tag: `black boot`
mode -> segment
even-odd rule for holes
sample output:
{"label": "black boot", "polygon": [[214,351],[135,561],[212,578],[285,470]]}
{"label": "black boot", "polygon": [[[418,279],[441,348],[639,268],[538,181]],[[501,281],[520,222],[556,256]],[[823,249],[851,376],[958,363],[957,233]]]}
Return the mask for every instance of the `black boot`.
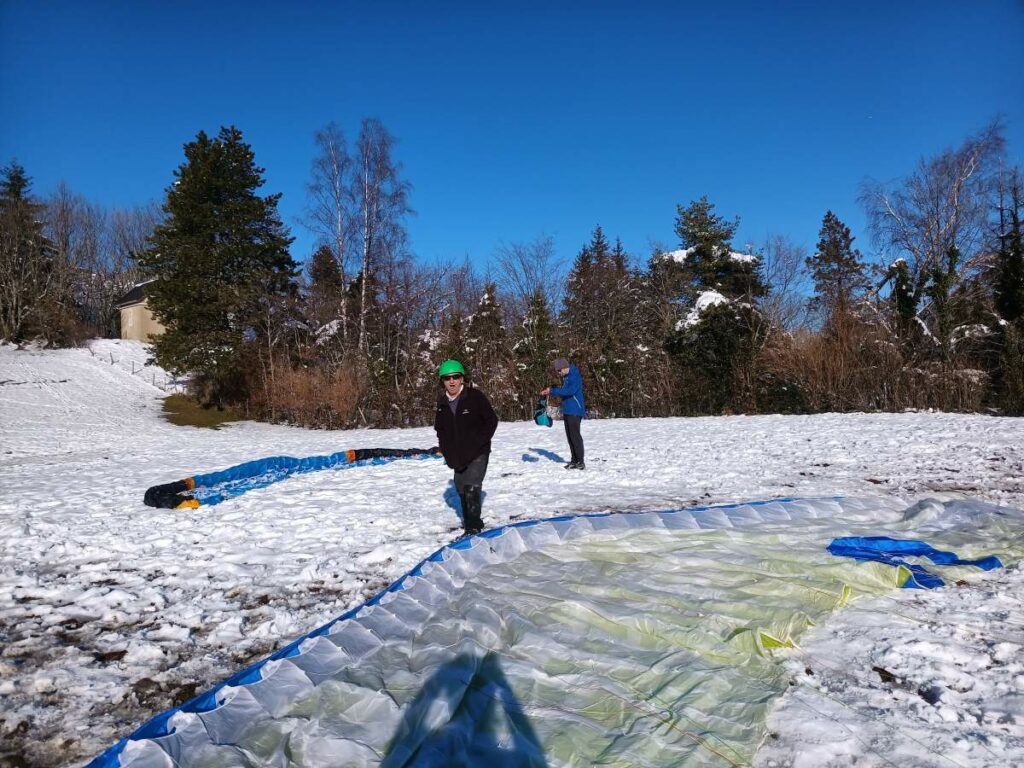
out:
{"label": "black boot", "polygon": [[472,535],[481,532],[483,528],[481,513],[482,500],[481,499],[481,486],[466,486],[464,492],[463,517],[463,525],[466,535]]}
{"label": "black boot", "polygon": [[467,511],[468,503],[466,497],[465,490],[458,492],[458,496],[460,500],[461,509],[462,511],[463,527],[465,527],[465,521],[467,518]]}

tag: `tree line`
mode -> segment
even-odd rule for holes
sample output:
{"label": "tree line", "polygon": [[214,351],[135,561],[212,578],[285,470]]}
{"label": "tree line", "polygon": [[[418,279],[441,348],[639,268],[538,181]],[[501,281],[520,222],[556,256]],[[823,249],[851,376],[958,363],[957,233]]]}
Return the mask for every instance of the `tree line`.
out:
{"label": "tree line", "polygon": [[116,297],[147,278],[147,302],[167,331],[153,343],[155,361],[173,373],[187,375],[193,393],[204,405],[237,407],[253,418],[320,427],[422,425],[430,422],[438,362],[451,356],[462,360],[504,419],[529,418],[556,356],[576,361],[586,382],[590,415],[601,417],[924,409],[1024,415],[1024,248],[1021,237],[1021,169],[1008,167],[1002,128],[997,122],[936,156],[922,159],[906,177],[891,183],[866,182],[860,192],[873,244],[884,259],[863,256],[848,226],[831,210],[825,211],[813,254],[780,235],[757,247],[734,244],[739,218],[722,215],[706,197],[677,205],[672,242],[632,255],[596,225],[566,271],[557,262],[553,240],[544,236],[501,244],[483,276],[468,261],[425,264],[414,257],[405,228],[412,189],[396,156],[396,140],[378,119],[366,119],[352,146],[335,123],[316,133],[304,226],[317,237],[304,271],[291,255],[292,239],[276,208],[281,195],[259,193],[264,181],[252,148],[235,126],[189,141],[161,206],[107,212],[74,195],[63,185],[47,200],[33,197],[25,170],[13,162],[0,173],[0,337],[18,343],[32,339],[58,346],[117,332]]}

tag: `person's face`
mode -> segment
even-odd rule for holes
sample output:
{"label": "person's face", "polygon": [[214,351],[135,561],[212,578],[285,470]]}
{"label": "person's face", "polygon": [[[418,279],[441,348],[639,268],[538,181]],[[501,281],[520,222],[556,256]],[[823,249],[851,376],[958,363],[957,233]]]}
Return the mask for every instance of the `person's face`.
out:
{"label": "person's face", "polygon": [[454,373],[442,377],[442,381],[445,389],[448,394],[454,396],[463,385],[463,374]]}
{"label": "person's face", "polygon": [[564,376],[568,375],[569,371],[569,367],[566,367],[559,371],[559,375]]}

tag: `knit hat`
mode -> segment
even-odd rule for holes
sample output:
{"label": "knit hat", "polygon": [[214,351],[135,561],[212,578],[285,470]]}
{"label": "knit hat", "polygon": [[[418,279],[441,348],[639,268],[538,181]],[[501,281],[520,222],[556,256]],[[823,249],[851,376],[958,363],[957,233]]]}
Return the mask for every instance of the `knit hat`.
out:
{"label": "knit hat", "polygon": [[556,358],[552,364],[552,369],[559,372],[568,367],[570,365],[569,361],[564,358]]}

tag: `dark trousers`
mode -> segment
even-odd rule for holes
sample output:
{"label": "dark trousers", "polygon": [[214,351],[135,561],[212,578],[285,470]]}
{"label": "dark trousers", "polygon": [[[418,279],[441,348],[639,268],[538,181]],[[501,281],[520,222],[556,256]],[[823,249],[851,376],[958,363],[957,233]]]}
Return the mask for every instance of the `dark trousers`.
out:
{"label": "dark trousers", "polygon": [[455,470],[454,475],[454,482],[457,492],[461,495],[464,493],[466,488],[472,486],[481,487],[486,473],[489,460],[489,453],[484,453],[473,460],[463,470]]}
{"label": "dark trousers", "polygon": [[582,417],[573,415],[563,415],[563,419],[567,438],[569,443],[571,454],[571,462],[584,463],[584,445],[580,430]]}
{"label": "dark trousers", "polygon": [[482,483],[486,472],[490,454],[485,453],[473,460],[468,466],[461,470],[456,470],[454,474],[454,482],[462,505],[464,529],[468,532],[477,532],[483,528],[482,517]]}

